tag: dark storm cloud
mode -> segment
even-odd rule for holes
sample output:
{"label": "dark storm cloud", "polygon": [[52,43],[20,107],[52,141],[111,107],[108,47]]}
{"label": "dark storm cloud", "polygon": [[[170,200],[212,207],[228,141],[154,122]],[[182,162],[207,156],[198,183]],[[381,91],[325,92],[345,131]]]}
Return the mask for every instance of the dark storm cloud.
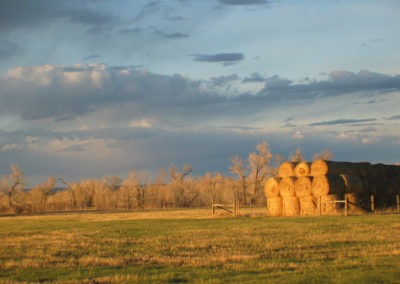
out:
{"label": "dark storm cloud", "polygon": [[26,68],[18,69],[18,76],[0,79],[0,87],[2,91],[0,95],[1,104],[0,113],[18,114],[27,119],[51,118],[55,119],[85,114],[106,106],[110,104],[116,104],[133,103],[138,112],[144,113],[148,109],[160,107],[166,108],[177,107],[198,107],[223,101],[224,97],[212,92],[201,89],[200,82],[190,80],[179,75],[168,76],[151,73],[127,67],[123,68],[113,67],[107,68],[100,65],[78,65],[80,66],[54,67],[48,71],[40,68]]}
{"label": "dark storm cloud", "polygon": [[0,32],[22,26],[31,26],[36,25],[42,22],[46,18],[50,17],[55,10],[57,5],[56,2],[58,1],[46,1],[40,0],[36,1],[24,0],[17,1],[11,0],[2,0],[0,3]]}
{"label": "dark storm cloud", "polygon": [[[391,76],[364,71],[364,73],[341,73],[348,76],[331,75],[329,80],[321,81],[313,81],[308,84],[297,84],[292,81],[277,76],[273,76],[265,79],[265,88],[258,94],[242,93],[229,89],[230,84],[241,79],[236,73],[228,76],[214,77],[207,81],[197,81],[178,75],[162,75],[144,71],[140,66],[107,66],[99,64],[84,64],[86,65],[19,68],[9,71],[9,75],[0,79],[0,114],[9,114],[18,115],[25,119],[53,118],[58,121],[66,120],[112,106],[118,105],[122,106],[127,105],[131,107],[130,112],[140,115],[150,114],[156,117],[165,117],[179,121],[183,117],[188,117],[192,120],[229,116],[234,116],[260,112],[272,107],[277,103],[288,102],[294,99],[298,100],[315,99],[331,96],[337,96],[354,92],[358,94],[367,91],[384,92],[398,89],[399,76]],[[366,123],[374,120],[343,120],[316,122],[310,126],[323,125]],[[225,95],[219,93],[217,88],[223,87],[231,94]],[[287,127],[295,125],[291,122]],[[395,115],[392,119],[398,119]]]}
{"label": "dark storm cloud", "polygon": [[17,55],[21,51],[21,47],[17,44],[12,41],[5,39],[0,39],[0,59],[4,58],[5,59],[9,59],[9,58]]}
{"label": "dark storm cloud", "polygon": [[257,5],[266,4],[269,2],[265,0],[219,0],[217,1],[223,4],[230,5]]}
{"label": "dark storm cloud", "polygon": [[92,28],[98,28],[110,23],[115,19],[110,16],[83,8],[81,9],[70,9],[68,5],[72,2],[57,0],[37,0],[33,1],[27,0],[21,0],[17,1],[11,0],[2,0],[0,3],[0,32],[10,31],[19,28],[32,29],[32,27],[38,25],[59,19],[65,19],[71,22],[86,25]]}
{"label": "dark storm cloud", "polygon": [[331,125],[347,124],[362,123],[376,121],[378,120],[376,119],[370,118],[372,119],[341,119],[329,121],[319,122],[317,122],[309,124],[309,126],[314,126]]}
{"label": "dark storm cloud", "polygon": [[244,59],[244,55],[241,53],[220,53],[216,54],[192,54],[193,58],[194,61],[203,62],[223,62],[221,63],[235,62],[240,61]]}

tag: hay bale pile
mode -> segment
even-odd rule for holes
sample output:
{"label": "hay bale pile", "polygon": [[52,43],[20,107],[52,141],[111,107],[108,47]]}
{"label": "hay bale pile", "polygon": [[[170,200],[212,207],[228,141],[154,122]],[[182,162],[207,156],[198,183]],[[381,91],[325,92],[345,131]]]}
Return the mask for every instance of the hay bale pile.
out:
{"label": "hay bale pile", "polygon": [[350,212],[363,212],[371,209],[371,196],[374,196],[375,209],[384,209],[388,207],[397,205],[397,195],[400,195],[400,165],[373,164],[366,162],[355,163],[318,160],[311,163],[305,162],[295,163],[285,162],[279,167],[278,176],[268,179],[265,185],[265,192],[267,200],[267,211],[270,216],[289,216],[302,215],[335,214],[344,205],[333,202],[337,200],[344,200],[346,195]]}

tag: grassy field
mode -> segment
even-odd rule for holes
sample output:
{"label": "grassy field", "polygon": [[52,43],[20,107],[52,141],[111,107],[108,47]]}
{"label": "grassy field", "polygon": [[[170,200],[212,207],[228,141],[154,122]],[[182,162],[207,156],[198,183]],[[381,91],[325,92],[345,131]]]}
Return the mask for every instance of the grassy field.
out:
{"label": "grassy field", "polygon": [[276,218],[267,217],[253,209],[245,214],[255,216],[234,218],[221,216],[212,218],[209,210],[178,210],[151,212],[92,214],[77,214],[44,216],[0,217],[0,282],[110,283],[200,283],[393,283],[400,283],[400,215],[380,215],[316,217]]}

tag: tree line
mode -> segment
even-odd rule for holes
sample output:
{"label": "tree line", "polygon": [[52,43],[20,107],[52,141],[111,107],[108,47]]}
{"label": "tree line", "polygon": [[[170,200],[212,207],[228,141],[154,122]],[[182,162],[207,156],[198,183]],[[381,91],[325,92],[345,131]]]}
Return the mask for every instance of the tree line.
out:
{"label": "tree line", "polygon": [[[180,168],[171,165],[167,170],[162,168],[152,182],[147,173],[131,171],[125,179],[114,176],[97,179],[84,179],[78,182],[69,182],[61,178],[49,177],[47,181],[28,190],[24,190],[24,178],[19,166],[11,165],[11,173],[0,176],[0,213],[5,214],[78,211],[89,210],[134,210],[158,208],[172,208],[206,207],[214,203],[232,203],[235,199],[245,206],[263,206],[266,202],[263,187],[266,179],[277,174],[278,166],[286,159],[280,155],[272,154],[267,142],[263,141],[256,146],[256,151],[249,154],[247,158],[243,158],[238,155],[231,156],[229,171],[233,176],[224,176],[219,172],[208,172],[201,176],[195,178],[192,174],[192,166],[184,165]],[[290,155],[289,161],[301,161],[305,159],[298,148],[295,153]],[[328,159],[332,157],[329,151],[325,150],[314,155],[314,159],[321,158]],[[54,190],[57,182],[63,183],[65,188],[61,190]]]}

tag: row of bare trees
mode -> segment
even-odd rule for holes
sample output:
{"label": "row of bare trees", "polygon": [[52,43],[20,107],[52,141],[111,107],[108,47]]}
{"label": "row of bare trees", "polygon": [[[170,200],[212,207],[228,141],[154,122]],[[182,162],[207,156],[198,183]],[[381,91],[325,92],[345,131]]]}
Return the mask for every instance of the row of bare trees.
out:
{"label": "row of bare trees", "polygon": [[[85,179],[78,182],[70,183],[61,178],[49,177],[47,181],[29,190],[25,190],[23,176],[21,170],[15,165],[11,166],[11,174],[0,176],[0,213],[29,213],[98,210],[131,210],[176,207],[204,207],[209,206],[213,203],[232,203],[236,198],[243,205],[265,205],[265,198],[262,190],[266,178],[276,174],[278,165],[285,160],[282,156],[271,154],[268,143],[264,141],[257,145],[256,152],[250,153],[246,159],[236,155],[230,158],[231,164],[229,171],[234,176],[224,176],[218,172],[206,172],[204,176],[192,177],[192,166],[185,165],[180,169],[171,165],[168,170],[161,169],[157,177],[151,183],[147,173],[131,171],[125,179],[114,177],[104,177],[100,179]],[[300,150],[291,156],[292,161],[302,156]],[[63,184],[63,188],[56,190],[56,183]],[[323,152],[319,155],[325,155],[330,152]]]}

